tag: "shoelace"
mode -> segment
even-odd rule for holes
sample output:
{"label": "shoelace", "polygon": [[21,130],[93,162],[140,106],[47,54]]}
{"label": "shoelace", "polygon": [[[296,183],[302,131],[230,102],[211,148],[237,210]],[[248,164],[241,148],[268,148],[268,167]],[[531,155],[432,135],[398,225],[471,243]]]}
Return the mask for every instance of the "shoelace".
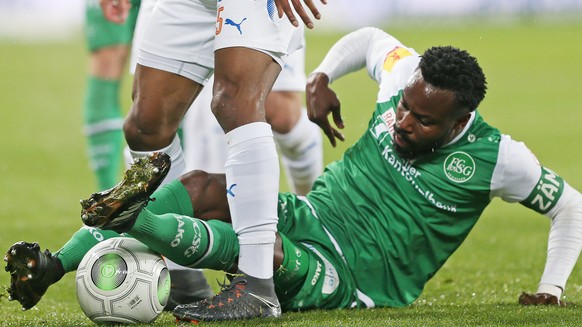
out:
{"label": "shoelace", "polygon": [[235,282],[232,282],[229,284],[226,283],[226,277],[222,283],[218,280],[218,285],[220,286],[220,290],[218,294],[211,298],[205,300],[209,305],[209,307],[213,307],[219,303],[224,303],[224,301],[228,302],[232,293],[242,293],[240,289],[236,288],[237,286],[241,285],[244,287],[247,283],[247,279],[241,279]]}

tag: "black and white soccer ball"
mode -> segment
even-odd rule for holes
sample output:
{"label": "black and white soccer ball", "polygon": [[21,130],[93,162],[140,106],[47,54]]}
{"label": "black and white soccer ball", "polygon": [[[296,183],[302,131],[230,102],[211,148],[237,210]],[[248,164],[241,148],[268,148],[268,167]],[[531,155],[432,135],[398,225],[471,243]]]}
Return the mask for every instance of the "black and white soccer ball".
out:
{"label": "black and white soccer ball", "polygon": [[93,247],[83,258],[77,270],[76,277],[77,296],[80,306],[87,317],[96,323],[151,323],[161,314],[168,301],[171,283],[169,271],[163,258],[142,243],[132,238],[119,237],[106,240]]}

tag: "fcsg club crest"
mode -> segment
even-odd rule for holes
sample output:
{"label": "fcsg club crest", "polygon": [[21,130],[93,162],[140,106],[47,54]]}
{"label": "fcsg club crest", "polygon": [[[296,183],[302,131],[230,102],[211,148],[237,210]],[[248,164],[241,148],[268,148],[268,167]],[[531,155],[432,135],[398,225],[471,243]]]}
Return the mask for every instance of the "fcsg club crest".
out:
{"label": "fcsg club crest", "polygon": [[475,162],[471,156],[464,152],[459,151],[451,154],[446,158],[443,166],[445,174],[451,181],[458,183],[463,183],[471,179],[475,172],[476,168]]}

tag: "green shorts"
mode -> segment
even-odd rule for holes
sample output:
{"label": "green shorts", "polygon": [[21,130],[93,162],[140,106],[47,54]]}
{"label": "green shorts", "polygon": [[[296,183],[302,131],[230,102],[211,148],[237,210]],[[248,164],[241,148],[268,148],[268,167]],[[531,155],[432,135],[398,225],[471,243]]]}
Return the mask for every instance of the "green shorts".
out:
{"label": "green shorts", "polygon": [[279,193],[279,217],[278,230],[283,239],[283,250],[286,256],[293,256],[296,251],[301,258],[293,258],[308,264],[308,270],[307,275],[298,290],[287,296],[285,290],[278,289],[277,291],[283,310],[288,311],[293,311],[313,309],[327,309],[350,308],[356,305],[357,298],[355,284],[340,254],[336,251],[330,236],[315,215],[309,202],[303,197],[298,197],[294,194],[288,193]]}
{"label": "green shorts", "polygon": [[125,23],[121,24],[112,23],[105,18],[99,4],[99,1],[91,0],[87,0],[86,5],[86,21],[85,30],[88,49],[92,52],[102,48],[117,45],[131,45],[132,39],[141,0],[131,0],[132,7]]}

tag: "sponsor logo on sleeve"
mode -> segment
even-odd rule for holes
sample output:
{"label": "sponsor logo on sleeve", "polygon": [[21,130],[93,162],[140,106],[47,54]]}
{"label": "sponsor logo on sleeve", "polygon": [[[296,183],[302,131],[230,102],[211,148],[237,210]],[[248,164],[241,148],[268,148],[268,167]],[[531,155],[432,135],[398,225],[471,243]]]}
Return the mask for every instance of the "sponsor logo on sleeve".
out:
{"label": "sponsor logo on sleeve", "polygon": [[395,64],[401,59],[412,55],[412,54],[408,49],[398,46],[394,48],[394,49],[387,53],[383,64],[383,68],[386,72],[390,73],[392,70]]}
{"label": "sponsor logo on sleeve", "polygon": [[332,294],[337,288],[340,282],[338,273],[336,269],[332,263],[328,260],[314,247],[310,244],[302,243],[304,245],[312,251],[319,257],[316,261],[316,266],[312,277],[310,282],[312,286],[316,286],[323,273],[323,280],[321,293],[327,295]]}
{"label": "sponsor logo on sleeve", "polygon": [[542,172],[538,182],[530,194],[521,204],[540,213],[544,214],[550,211],[555,205],[562,194],[564,189],[564,182],[561,177],[549,169],[541,166]]}

